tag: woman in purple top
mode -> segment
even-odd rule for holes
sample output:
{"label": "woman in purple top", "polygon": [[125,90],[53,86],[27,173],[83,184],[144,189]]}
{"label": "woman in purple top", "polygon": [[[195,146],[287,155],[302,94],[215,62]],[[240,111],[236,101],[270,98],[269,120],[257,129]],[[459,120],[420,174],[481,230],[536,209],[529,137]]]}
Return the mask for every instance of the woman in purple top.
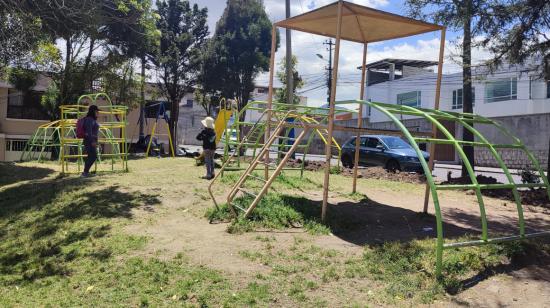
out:
{"label": "woman in purple top", "polygon": [[97,122],[99,111],[98,107],[95,105],[90,105],[86,116],[83,120],[83,127],[85,132],[85,136],[83,140],[85,151],[87,155],[85,162],[84,170],[82,174],[83,177],[88,177],[90,168],[94,164],[97,159],[97,147],[98,139],[99,125]]}

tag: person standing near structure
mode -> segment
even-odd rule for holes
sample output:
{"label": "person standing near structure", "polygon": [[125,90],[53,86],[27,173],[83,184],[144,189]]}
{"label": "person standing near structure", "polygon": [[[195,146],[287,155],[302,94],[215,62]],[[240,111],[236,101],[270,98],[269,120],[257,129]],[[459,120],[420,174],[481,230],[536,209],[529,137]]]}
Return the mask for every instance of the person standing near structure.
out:
{"label": "person standing near structure", "polygon": [[205,163],[207,174],[204,178],[209,180],[214,178],[215,174],[214,169],[214,158],[216,146],[216,142],[215,123],[214,125],[215,120],[211,117],[207,117],[201,121],[201,122],[204,127],[202,131],[197,135],[196,139],[203,142],[203,150]]}
{"label": "person standing near structure", "polygon": [[97,149],[98,139],[99,125],[97,121],[99,110],[96,105],[90,105],[86,116],[78,121],[82,123],[77,123],[77,132],[80,126],[84,133],[83,140],[85,151],[87,155],[85,162],[84,170],[81,177],[86,177],[90,176],[89,171],[90,169],[97,159]]}

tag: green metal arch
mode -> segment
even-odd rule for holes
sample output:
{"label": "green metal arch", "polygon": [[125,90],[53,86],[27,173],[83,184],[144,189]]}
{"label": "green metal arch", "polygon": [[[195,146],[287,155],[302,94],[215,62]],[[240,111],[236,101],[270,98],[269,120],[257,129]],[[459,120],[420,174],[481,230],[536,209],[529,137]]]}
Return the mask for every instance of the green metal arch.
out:
{"label": "green metal arch", "polygon": [[[524,216],[518,188],[537,187],[545,188],[550,200],[550,184],[539,163],[534,156],[519,139],[512,134],[496,121],[475,114],[450,112],[430,109],[360,100],[334,102],[338,105],[353,104],[363,104],[380,112],[388,117],[413,148],[418,157],[427,179],[427,184],[433,200],[436,222],[436,276],[441,278],[444,250],[454,247],[459,247],[481,245],[505,241],[518,240],[540,236],[550,235],[550,230],[526,234]],[[474,190],[478,201],[482,231],[481,239],[459,243],[455,242],[445,243],[444,237],[442,213],[438,195],[438,190]],[[518,215],[519,234],[503,237],[489,238],[484,200],[481,193],[482,189],[511,189],[514,197]],[[471,184],[443,185],[435,182],[429,166],[418,145],[422,141],[433,145],[440,144],[452,145],[465,165]],[[463,149],[464,145],[488,148],[509,181],[505,184],[480,184],[477,180],[474,168],[467,159]],[[541,177],[543,183],[531,184],[515,183],[509,170],[497,149],[515,149],[524,151]],[[274,114],[278,121],[284,120],[288,115],[287,111],[296,113],[292,116],[300,118],[305,126],[310,125],[326,124],[328,108],[321,108],[274,103]],[[407,115],[425,119],[441,132],[445,137],[440,139],[435,136],[419,137],[408,130],[398,116]],[[259,122],[253,123],[246,123],[239,120],[244,110],[256,110],[265,113],[266,109],[262,106],[254,106],[266,102],[252,102],[235,115],[236,121],[233,127],[238,129],[239,125],[252,125],[251,130],[242,142],[252,145],[255,150],[261,146],[260,139],[248,141],[248,136],[252,135],[256,130],[263,135],[265,131],[265,126]],[[476,122],[493,126],[511,140],[511,144],[493,144],[473,127]],[[445,127],[440,121],[451,121],[459,124],[474,135],[478,141],[469,142],[456,139]],[[316,133],[312,133],[307,140],[305,147],[304,160],[313,137]],[[277,117],[277,112],[285,112],[284,117]],[[208,189],[216,205],[216,203],[211,191],[212,182]],[[230,141],[226,140],[226,148]],[[297,106],[302,109],[296,111]],[[227,161],[222,169],[226,167]]]}
{"label": "green metal arch", "polygon": [[[443,252],[445,248],[480,245],[504,241],[523,239],[530,237],[550,235],[550,231],[545,231],[528,234],[525,233],[525,226],[522,203],[518,191],[518,187],[544,187],[550,200],[550,186],[547,178],[539,163],[534,156],[521,141],[496,121],[475,114],[447,112],[437,110],[399,105],[357,100],[353,101],[336,102],[341,104],[352,103],[365,104],[387,116],[401,132],[416,152],[426,176],[433,200],[436,219],[437,236],[436,243],[436,275],[441,277]],[[471,189],[475,190],[479,206],[482,225],[482,240],[457,243],[444,244],[442,215],[437,190],[447,190],[451,189],[460,190]],[[514,197],[518,213],[519,235],[489,239],[488,235],[486,214],[481,189],[511,189]],[[458,185],[436,185],[428,165],[418,146],[417,142],[428,142],[432,144],[452,144],[465,165],[472,184]],[[505,174],[509,184],[478,184],[473,166],[467,161],[462,145],[487,147]],[[542,184],[516,184],[508,168],[497,150],[499,148],[519,149],[525,152],[542,179]],[[446,139],[428,138],[418,138],[413,136],[395,114],[416,116],[425,119],[442,132]],[[492,144],[477,130],[473,127],[472,123],[480,123],[492,125],[514,142],[510,144]],[[440,120],[452,121],[460,124],[467,130],[473,133],[480,141],[472,142],[467,142],[455,139],[453,135],[441,124]]]}

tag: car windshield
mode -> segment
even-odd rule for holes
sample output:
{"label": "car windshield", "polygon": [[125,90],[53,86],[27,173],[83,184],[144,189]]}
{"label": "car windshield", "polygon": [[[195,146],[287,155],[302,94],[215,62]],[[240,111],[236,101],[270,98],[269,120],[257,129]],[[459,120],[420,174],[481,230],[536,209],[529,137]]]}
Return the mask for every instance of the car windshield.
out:
{"label": "car windshield", "polygon": [[395,137],[387,137],[383,138],[384,143],[391,149],[407,149],[411,148],[411,146],[403,140],[401,138]]}

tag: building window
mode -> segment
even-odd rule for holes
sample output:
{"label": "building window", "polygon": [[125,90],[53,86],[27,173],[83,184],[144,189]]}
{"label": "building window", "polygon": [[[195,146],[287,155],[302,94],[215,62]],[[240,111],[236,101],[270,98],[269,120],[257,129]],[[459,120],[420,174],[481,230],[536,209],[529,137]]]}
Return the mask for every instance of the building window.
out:
{"label": "building window", "polygon": [[8,99],[7,118],[20,119],[43,120],[50,120],[41,103],[42,92],[31,91],[22,92],[15,89],[8,89]]}
{"label": "building window", "polygon": [[[453,93],[452,105],[452,109],[463,109],[463,90],[461,87],[460,89],[454,90]],[[472,107],[475,106],[475,87],[472,87]]]}
{"label": "building window", "polygon": [[257,88],[257,93],[259,94],[263,94],[267,93],[267,89],[265,88]]}
{"label": "building window", "polygon": [[550,81],[547,81],[546,84],[546,88],[547,92],[546,90],[547,94],[546,97],[549,98],[550,98]]}
{"label": "building window", "polygon": [[185,103],[184,107],[188,107],[192,108],[193,106],[193,100],[191,99],[187,99],[186,101],[186,105]]}
{"label": "building window", "polygon": [[420,107],[421,105],[421,91],[411,91],[413,92],[409,92],[398,94],[397,97],[397,103],[400,105],[404,105],[412,107]]}
{"label": "building window", "polygon": [[103,91],[103,80],[100,78],[92,81],[91,90],[92,88],[92,93],[98,93]]}
{"label": "building window", "polygon": [[512,100],[517,100],[517,80],[516,76],[511,78],[506,78],[490,81],[486,83],[485,92],[485,101],[488,103],[503,101]]}
{"label": "building window", "polygon": [[[145,107],[145,117],[148,118],[156,118],[162,105],[164,105],[164,108],[168,115],[170,110],[170,105],[168,102],[158,101],[147,101]],[[160,117],[164,116],[161,113]]]}
{"label": "building window", "polygon": [[6,151],[18,151],[20,152],[24,151],[27,144],[27,140],[9,139],[7,139],[6,142]]}

